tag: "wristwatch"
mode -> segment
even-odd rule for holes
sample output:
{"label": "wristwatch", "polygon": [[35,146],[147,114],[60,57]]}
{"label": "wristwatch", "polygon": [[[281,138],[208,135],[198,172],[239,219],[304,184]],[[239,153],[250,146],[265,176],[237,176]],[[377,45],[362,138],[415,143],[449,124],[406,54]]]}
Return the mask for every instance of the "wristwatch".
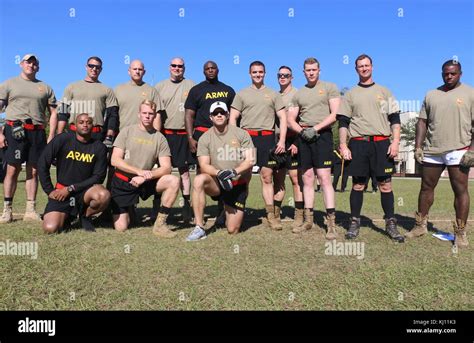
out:
{"label": "wristwatch", "polygon": [[67,191],[70,192],[70,193],[74,191],[75,189],[74,185],[71,185],[67,187]]}

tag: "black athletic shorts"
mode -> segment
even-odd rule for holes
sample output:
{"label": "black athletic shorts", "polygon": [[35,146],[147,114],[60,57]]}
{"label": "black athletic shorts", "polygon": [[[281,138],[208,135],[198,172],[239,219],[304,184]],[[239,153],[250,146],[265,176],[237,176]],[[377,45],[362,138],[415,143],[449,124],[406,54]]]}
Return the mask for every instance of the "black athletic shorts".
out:
{"label": "black athletic shorts", "polygon": [[111,201],[112,213],[115,214],[127,213],[129,207],[135,206],[139,201],[139,197],[143,200],[148,199],[152,195],[156,194],[156,185],[159,179],[156,179],[144,182],[140,187],[136,187],[125,181],[119,178],[114,174],[111,184]]}
{"label": "black athletic shorts", "polygon": [[[197,141],[199,141],[200,137],[207,131],[195,129],[193,133],[193,139]],[[188,164],[193,164],[198,165],[198,159],[196,155],[196,153],[190,153],[189,155]],[[201,128],[203,128],[202,126]]]}
{"label": "black athletic shorts", "polygon": [[286,168],[289,170],[294,170],[298,169],[299,165],[298,159],[299,151],[298,154],[292,156],[290,152],[288,151],[289,147],[293,144],[298,147],[298,141],[299,139],[297,135],[295,135],[286,138],[285,146],[287,153],[287,157]]}
{"label": "black athletic shorts", "polygon": [[87,189],[80,192],[71,194],[69,198],[64,201],[59,201],[52,199],[48,198],[48,202],[44,210],[44,214],[51,212],[59,212],[64,213],[70,216],[76,216],[82,214],[84,207],[84,195],[88,189]]}
{"label": "black athletic shorts", "polygon": [[390,144],[391,144],[390,139],[375,142],[371,141],[357,140],[351,139],[348,146],[351,151],[352,159],[350,164],[349,175],[357,177],[367,177],[374,174],[377,177],[389,177],[395,172],[395,164],[393,159],[388,156],[387,152]]}
{"label": "black athletic shorts", "polygon": [[171,155],[171,161],[172,167],[180,168],[188,166],[188,161],[190,157],[190,153],[186,131],[184,130],[172,130],[164,129],[163,133],[167,140],[170,149]]}
{"label": "black athletic shorts", "polygon": [[4,125],[4,134],[7,141],[7,147],[4,148],[3,159],[9,164],[21,164],[24,162],[36,164],[40,155],[46,146],[46,135],[44,129],[32,130],[24,130],[25,136],[21,141],[17,141],[12,135],[12,127],[9,125]]}
{"label": "black athletic shorts", "polygon": [[220,190],[220,195],[210,197],[215,201],[222,201],[226,205],[239,210],[244,211],[245,207],[246,200],[248,196],[248,183],[235,185],[230,191],[225,191],[220,185],[217,181],[216,181],[219,186]]}
{"label": "black athletic shorts", "polygon": [[251,130],[253,133],[258,132],[258,135],[250,134],[254,145],[256,149],[257,158],[256,162],[256,166],[272,168],[273,169],[284,168],[285,166],[284,164],[280,165],[275,161],[269,158],[270,152],[276,145],[275,140],[275,134],[273,133],[266,135],[262,135],[262,131],[255,131]]}
{"label": "black athletic shorts", "polygon": [[319,138],[315,142],[309,143],[300,138],[298,146],[298,156],[299,168],[304,170],[312,168],[331,168],[333,163],[333,135],[331,129],[321,130]]}

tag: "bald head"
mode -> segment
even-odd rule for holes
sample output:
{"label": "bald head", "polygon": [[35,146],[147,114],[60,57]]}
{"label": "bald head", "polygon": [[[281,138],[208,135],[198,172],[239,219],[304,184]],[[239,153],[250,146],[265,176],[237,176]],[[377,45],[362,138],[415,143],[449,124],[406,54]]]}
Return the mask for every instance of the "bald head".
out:
{"label": "bald head", "polygon": [[181,81],[183,78],[184,80],[185,63],[183,58],[179,57],[174,57],[170,62],[169,70],[170,72],[170,78],[174,81]]}
{"label": "bald head", "polygon": [[142,61],[138,60],[133,60],[130,64],[128,71],[129,74],[133,82],[140,85],[143,83],[143,75],[144,77],[146,71],[145,70],[144,64]]}

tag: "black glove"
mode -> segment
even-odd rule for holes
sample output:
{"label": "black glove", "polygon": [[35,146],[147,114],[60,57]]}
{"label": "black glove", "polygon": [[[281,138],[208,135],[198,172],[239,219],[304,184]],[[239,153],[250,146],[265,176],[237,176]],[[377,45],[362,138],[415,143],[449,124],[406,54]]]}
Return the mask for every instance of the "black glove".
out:
{"label": "black glove", "polygon": [[286,163],[287,159],[287,152],[285,152],[278,154],[275,152],[276,148],[275,146],[274,148],[270,150],[269,159],[274,161],[279,165]]}
{"label": "black glove", "polygon": [[12,128],[12,135],[15,140],[19,141],[23,141],[25,137],[25,133],[24,129],[23,124],[21,121],[17,120],[15,121],[14,122]]}
{"label": "black glove", "polygon": [[314,142],[318,139],[320,135],[317,130],[313,129],[315,128],[309,127],[311,128],[304,128],[300,133],[301,138],[310,143],[313,142]]}
{"label": "black glove", "polygon": [[113,141],[114,137],[109,135],[110,136],[106,136],[105,140],[103,142],[108,149],[112,149],[113,147]]}
{"label": "black glove", "polygon": [[228,169],[224,170],[220,170],[217,175],[217,179],[219,183],[224,190],[229,191],[233,188],[232,182],[232,178],[236,177],[237,175],[236,171],[234,169],[230,170],[231,169]]}

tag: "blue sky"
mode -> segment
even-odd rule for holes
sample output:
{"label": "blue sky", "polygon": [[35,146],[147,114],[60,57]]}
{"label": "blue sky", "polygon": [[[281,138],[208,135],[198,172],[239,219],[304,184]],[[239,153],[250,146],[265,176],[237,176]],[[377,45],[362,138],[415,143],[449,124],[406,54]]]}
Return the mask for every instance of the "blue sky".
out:
{"label": "blue sky", "polygon": [[267,68],[266,85],[277,89],[276,73],[279,65],[290,65],[295,75],[294,85],[303,86],[302,62],[306,57],[315,56],[321,63],[321,79],[336,83],[340,88],[357,84],[357,76],[354,70],[354,58],[365,52],[374,58],[374,80],[390,88],[399,100],[421,101],[426,91],[441,85],[440,67],[444,61],[457,56],[463,67],[463,82],[474,86],[474,2],[470,0],[382,0],[351,1],[347,0],[323,1],[284,0],[280,1],[208,1],[91,0],[0,0],[0,82],[19,74],[19,57],[31,52],[38,55],[42,63],[38,78],[50,84],[59,98],[68,83],[84,78],[86,58],[92,55],[100,56],[105,64],[100,80],[112,88],[128,80],[126,60],[138,58],[144,60],[147,71],[145,81],[154,84],[167,77],[169,60],[174,56],[183,56],[186,62],[186,77],[197,82],[203,81],[202,66],[207,59],[215,60],[219,64],[221,81],[229,84],[237,91],[249,85],[248,64],[255,59],[263,61]]}

